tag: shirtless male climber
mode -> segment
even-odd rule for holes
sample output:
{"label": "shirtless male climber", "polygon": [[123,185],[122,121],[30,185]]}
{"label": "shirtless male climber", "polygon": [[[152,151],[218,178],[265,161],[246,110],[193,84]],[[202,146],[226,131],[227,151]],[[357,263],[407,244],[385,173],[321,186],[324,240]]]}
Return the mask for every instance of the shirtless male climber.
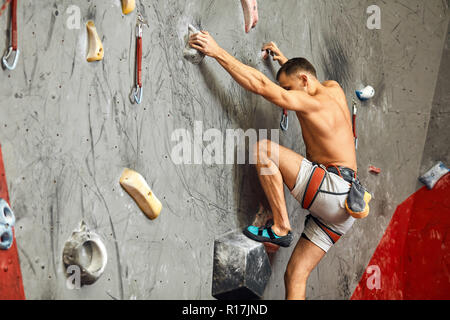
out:
{"label": "shirtless male climber", "polygon": [[[288,60],[281,52],[274,43],[267,43],[261,50],[271,50],[274,59],[282,66],[277,75],[278,85],[270,80],[261,72],[240,62],[220,47],[208,32],[202,31],[191,36],[188,42],[192,47],[213,58],[245,89],[263,97],[281,108],[295,111],[299,120],[306,149],[306,158],[286,148],[267,140],[259,141],[255,147],[256,166],[260,182],[270,205],[273,215],[273,223],[260,228],[251,226],[244,230],[244,234],[256,241],[273,243],[288,248],[293,240],[285,199],[283,183],[287,186],[295,198],[301,203],[308,202],[304,208],[308,208],[310,213],[306,221],[304,231],[293,252],[285,272],[286,299],[299,300],[306,298],[306,282],[311,272],[335,242],[350,229],[355,220],[346,210],[345,201],[349,193],[352,179],[356,177],[357,167],[355,146],[351,118],[344,92],[338,83],[334,81],[319,82],[314,68],[306,59],[298,58]],[[311,194],[309,185],[314,183],[311,178],[318,165],[322,172],[321,184],[316,187],[316,191]],[[271,174],[261,173],[269,169]]]}

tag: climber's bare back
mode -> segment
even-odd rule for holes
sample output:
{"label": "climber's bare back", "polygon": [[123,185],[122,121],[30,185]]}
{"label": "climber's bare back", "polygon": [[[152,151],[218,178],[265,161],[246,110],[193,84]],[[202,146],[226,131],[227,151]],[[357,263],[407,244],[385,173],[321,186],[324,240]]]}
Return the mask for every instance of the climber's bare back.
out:
{"label": "climber's bare back", "polygon": [[318,91],[315,98],[319,100],[322,106],[318,111],[297,112],[297,116],[300,122],[308,160],[325,165],[334,165],[347,167],[357,172],[356,155],[351,117],[344,92],[338,83],[334,81],[327,81],[322,83],[322,87]]}

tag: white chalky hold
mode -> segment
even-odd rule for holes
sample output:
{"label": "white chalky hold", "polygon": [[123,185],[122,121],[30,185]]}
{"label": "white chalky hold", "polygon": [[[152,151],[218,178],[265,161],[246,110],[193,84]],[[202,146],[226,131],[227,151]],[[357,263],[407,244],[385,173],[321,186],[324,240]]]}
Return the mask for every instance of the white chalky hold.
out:
{"label": "white chalky hold", "polygon": [[0,224],[0,250],[6,250],[10,249],[13,244],[13,234],[12,227],[4,224]]}
{"label": "white chalky hold", "polygon": [[200,31],[190,24],[188,26],[188,37],[189,37],[184,50],[183,53],[184,58],[190,62],[194,64],[200,64],[203,60],[205,56],[204,54],[193,48],[189,45],[189,38],[194,34],[196,34],[200,32]]}
{"label": "white chalky hold", "polygon": [[368,86],[361,90],[357,90],[356,93],[357,97],[362,101],[365,101],[370,99],[374,97],[375,93],[375,89],[371,86]]}
{"label": "white chalky hold", "polygon": [[63,252],[63,262],[66,269],[70,266],[78,266],[80,269],[80,281],[82,285],[90,285],[97,281],[104,272],[107,262],[107,253],[106,248],[101,239],[96,233],[89,231],[84,221],[82,221],[79,228],[75,230],[65,244]]}
{"label": "white chalky hold", "polygon": [[7,226],[5,227],[14,227],[15,223],[15,216],[13,212],[6,201],[6,200],[0,198],[0,224],[3,224]]}
{"label": "white chalky hold", "polygon": [[429,190],[433,189],[437,182],[445,175],[450,172],[450,169],[445,166],[443,162],[440,162],[437,164],[431,169],[429,171],[419,178],[419,181],[426,185]]}

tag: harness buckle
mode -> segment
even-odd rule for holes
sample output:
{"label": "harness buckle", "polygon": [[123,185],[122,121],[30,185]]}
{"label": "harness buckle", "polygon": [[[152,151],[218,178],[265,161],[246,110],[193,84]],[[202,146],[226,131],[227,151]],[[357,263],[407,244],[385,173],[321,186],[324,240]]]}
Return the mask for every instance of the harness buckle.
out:
{"label": "harness buckle", "polygon": [[[17,64],[19,55],[20,55],[20,51],[18,48],[14,50],[12,46],[10,46],[8,50],[6,52],[2,59],[2,64],[3,62],[4,67],[11,71],[15,69]],[[14,59],[12,64],[9,64],[8,60],[13,52],[15,52],[15,54]]]}

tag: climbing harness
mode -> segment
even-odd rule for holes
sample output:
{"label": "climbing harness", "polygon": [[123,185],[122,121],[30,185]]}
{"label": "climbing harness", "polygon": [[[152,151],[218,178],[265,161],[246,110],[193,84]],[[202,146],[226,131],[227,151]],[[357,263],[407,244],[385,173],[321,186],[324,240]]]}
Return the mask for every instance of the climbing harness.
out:
{"label": "climbing harness", "polygon": [[355,141],[355,148],[357,151],[358,147],[358,140],[356,132],[356,123],[357,107],[356,103],[354,99],[352,99],[353,104],[352,109],[352,121],[353,133]]}
{"label": "climbing harness", "polygon": [[340,167],[333,165],[324,166],[320,164],[314,163],[313,171],[307,183],[301,204],[304,209],[309,210],[313,204],[319,193],[323,192],[321,188],[326,177],[327,172],[331,172],[336,174],[349,183],[350,187],[349,192],[340,194],[326,192],[337,196],[344,195],[348,195],[345,204],[346,211],[355,219],[362,219],[368,216],[370,210],[369,206],[372,196],[362,185],[357,176],[357,173],[350,169],[345,167]]}
{"label": "climbing harness", "polygon": [[[326,166],[317,163],[313,163],[313,170],[311,174],[305,189],[301,204],[304,209],[309,210],[314,202],[319,193],[324,192],[321,189],[322,186],[326,177],[327,172],[335,173],[350,184],[357,179],[357,174],[352,170],[348,168],[344,167],[339,167],[335,165],[330,165]],[[348,192],[342,193],[334,193],[328,192],[327,193],[339,196],[348,194]]]}
{"label": "climbing harness", "polygon": [[[20,52],[18,48],[17,25],[17,0],[7,0],[5,4],[0,9],[5,10],[8,2],[11,2],[11,46],[7,50],[4,55],[2,59],[2,65],[9,70],[14,70],[17,64]],[[9,60],[14,53],[14,57],[11,64]],[[0,15],[1,13],[3,11],[0,11]]]}
{"label": "climbing harness", "polygon": [[302,200],[301,204],[303,209],[309,210],[319,193],[322,185],[325,179],[326,173],[326,169],[323,165],[315,164],[314,165],[313,171],[306,186],[304,194]]}
{"label": "climbing harness", "polygon": [[280,126],[283,131],[287,131],[289,127],[289,122],[288,113],[287,109],[284,109],[282,114],[281,123],[280,121]]}
{"label": "climbing harness", "polygon": [[139,104],[142,102],[143,91],[142,78],[142,43],[143,29],[143,25],[148,25],[143,19],[142,15],[138,14],[136,29],[136,86],[133,88],[131,96],[131,102]]}
{"label": "climbing harness", "polygon": [[308,219],[311,219],[325,232],[332,242],[334,244],[339,241],[339,240],[342,236],[343,235],[338,232],[333,230],[327,226],[318,219],[310,215],[309,217],[308,215]]}

